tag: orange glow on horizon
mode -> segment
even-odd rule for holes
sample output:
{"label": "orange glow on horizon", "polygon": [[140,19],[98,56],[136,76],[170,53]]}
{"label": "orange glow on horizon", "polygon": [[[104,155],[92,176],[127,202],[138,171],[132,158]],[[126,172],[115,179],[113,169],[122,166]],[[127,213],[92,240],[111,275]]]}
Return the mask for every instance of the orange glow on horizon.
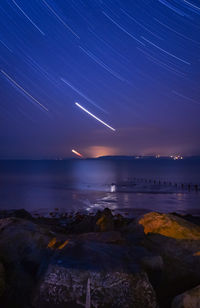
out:
{"label": "orange glow on horizon", "polygon": [[106,146],[90,146],[89,148],[85,149],[85,150],[89,156],[90,157],[96,157],[112,155],[117,155],[117,150],[115,148]]}

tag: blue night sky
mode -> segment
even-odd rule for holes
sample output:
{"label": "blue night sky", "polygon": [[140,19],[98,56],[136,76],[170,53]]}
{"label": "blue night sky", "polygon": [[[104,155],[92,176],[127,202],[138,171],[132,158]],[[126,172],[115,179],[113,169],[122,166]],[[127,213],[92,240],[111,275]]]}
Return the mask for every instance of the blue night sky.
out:
{"label": "blue night sky", "polygon": [[[199,85],[200,75],[200,2],[195,0],[56,0],[1,0],[0,5],[0,157],[36,158],[43,157],[73,157],[72,148],[86,156],[115,155],[148,155],[152,154],[171,155],[177,154],[186,155],[200,154],[200,89]],[[111,130],[78,107],[75,101],[116,130]]]}

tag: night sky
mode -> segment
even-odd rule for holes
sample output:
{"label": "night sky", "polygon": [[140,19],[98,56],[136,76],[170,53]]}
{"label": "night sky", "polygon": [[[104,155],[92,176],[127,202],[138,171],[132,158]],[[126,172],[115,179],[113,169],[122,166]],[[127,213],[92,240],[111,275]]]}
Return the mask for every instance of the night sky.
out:
{"label": "night sky", "polygon": [[[0,5],[0,157],[9,158],[73,157],[72,148],[86,156],[115,155],[149,155],[153,154],[170,155],[200,155],[200,0],[47,0],[1,0]],[[90,112],[116,130],[114,131],[97,121],[74,103],[77,102]]]}

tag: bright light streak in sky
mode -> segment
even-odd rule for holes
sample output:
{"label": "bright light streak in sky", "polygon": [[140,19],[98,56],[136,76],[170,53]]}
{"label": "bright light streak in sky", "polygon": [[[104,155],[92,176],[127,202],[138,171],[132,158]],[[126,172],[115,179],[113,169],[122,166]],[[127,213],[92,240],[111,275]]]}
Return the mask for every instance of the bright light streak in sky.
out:
{"label": "bright light streak in sky", "polygon": [[115,129],[100,119],[86,109],[78,103],[76,101],[75,104],[77,106],[84,111],[94,118],[101,123],[110,129],[114,131],[115,131]]}
{"label": "bright light streak in sky", "polygon": [[42,107],[45,111],[50,111],[36,99],[23,88],[14,80],[5,72],[2,70],[0,70],[4,76],[6,76],[8,79],[10,81],[21,90],[29,97],[35,102]]}
{"label": "bright light streak in sky", "polygon": [[83,155],[76,151],[77,150],[72,149],[72,152],[76,155],[80,157],[83,157]]}

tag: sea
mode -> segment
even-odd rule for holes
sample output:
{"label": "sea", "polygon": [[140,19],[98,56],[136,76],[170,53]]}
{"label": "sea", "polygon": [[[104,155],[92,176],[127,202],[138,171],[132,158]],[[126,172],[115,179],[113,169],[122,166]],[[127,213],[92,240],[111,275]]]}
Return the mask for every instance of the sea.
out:
{"label": "sea", "polygon": [[[0,210],[7,209],[25,209],[35,215],[41,215],[48,216],[51,211],[72,213],[81,212],[94,213],[107,207],[111,209],[114,213],[120,213],[124,215],[134,217],[150,211],[156,211],[164,213],[175,212],[182,214],[200,215],[200,159],[185,159],[181,160],[165,159],[83,159],[49,160],[0,160]],[[111,192],[111,184],[115,185],[116,191]],[[198,185],[198,189],[194,189],[192,185]]]}

